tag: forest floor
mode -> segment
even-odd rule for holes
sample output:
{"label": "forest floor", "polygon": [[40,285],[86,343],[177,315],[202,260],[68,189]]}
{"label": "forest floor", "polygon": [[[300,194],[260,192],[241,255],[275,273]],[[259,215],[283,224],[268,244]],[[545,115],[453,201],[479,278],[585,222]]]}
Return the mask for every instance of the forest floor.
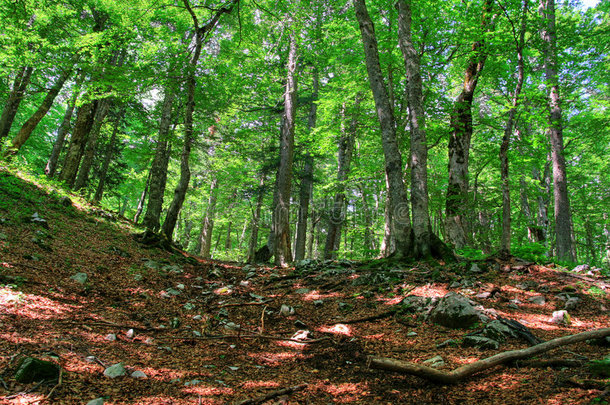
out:
{"label": "forest floor", "polygon": [[[610,325],[610,297],[604,280],[572,275],[559,269],[536,264],[492,260],[478,263],[483,273],[469,274],[471,263],[392,265],[387,263],[313,262],[295,269],[202,260],[182,253],[147,248],[134,241],[132,224],[91,207],[62,204],[61,196],[46,186],[37,185],[0,171],[0,404],[83,404],[100,397],[108,404],[227,404],[250,403],[283,404],[536,404],[573,404],[606,403],[609,380],[591,375],[585,361],[607,357],[610,349],[589,343],[561,347],[538,358],[581,360],[576,367],[549,367],[514,364],[494,367],[455,385],[439,385],[415,376],[368,368],[367,359],[370,355],[399,359],[419,364],[439,354],[445,361],[444,371],[505,351],[529,346],[516,338],[503,343],[498,350],[481,350],[453,344],[438,349],[437,345],[452,338],[459,342],[470,330],[452,330],[433,324],[410,312],[394,311],[406,295],[441,297],[449,291],[461,292],[502,317],[518,320],[544,341]],[[12,377],[20,359],[27,356],[56,362],[62,367],[59,382],[20,384]],[[554,298],[561,290],[576,293],[582,300],[571,313],[570,326],[549,323],[552,312],[563,305]],[[129,373],[114,379],[104,376],[105,368],[121,362]],[[532,295],[545,296],[545,304],[529,303]],[[82,284],[71,277],[80,272],[88,275]],[[133,378],[129,374],[137,369],[145,374],[145,378]],[[486,299],[475,295],[494,291]],[[271,393],[273,397],[266,402],[261,398]],[[516,306],[508,301],[515,299],[522,303]]]}

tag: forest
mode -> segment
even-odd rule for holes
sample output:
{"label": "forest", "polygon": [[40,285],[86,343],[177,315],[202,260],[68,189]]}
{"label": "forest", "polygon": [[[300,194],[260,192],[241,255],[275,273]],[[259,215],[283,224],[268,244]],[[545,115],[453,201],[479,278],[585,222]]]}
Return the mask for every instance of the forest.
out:
{"label": "forest", "polygon": [[[608,346],[610,251],[610,1],[552,0],[339,0],[333,1],[297,0],[0,0],[0,304],[1,348],[16,355],[0,356],[0,401],[83,403],[97,396],[118,403],[231,403],[249,390],[193,365],[184,350],[220,354],[205,367],[222,369],[229,355],[237,363],[226,372],[270,394],[238,403],[261,403],[297,395],[296,403],[501,403],[483,387],[446,391],[433,384],[460,384],[479,371],[526,359],[567,344],[605,338],[603,349],[589,345],[582,357],[553,359],[538,381],[558,388],[544,393],[530,383],[537,371],[510,368],[516,380],[528,382],[502,403],[583,403],[603,402],[610,394],[607,367],[598,380],[566,377],[558,384],[553,362],[588,373],[609,365]],[[156,350],[145,373],[175,385],[167,389],[142,380],[145,386],[101,389],[90,375],[75,377],[76,370],[106,376],[111,356],[138,363],[134,342],[176,353],[170,380]],[[5,381],[19,354],[36,354],[53,345],[62,358],[60,377],[36,398],[39,387]],[[244,354],[241,345],[258,344],[258,350],[270,350],[276,340],[298,347],[301,366],[320,374],[316,383],[300,369],[294,375],[269,378],[268,369],[285,354]],[[477,320],[467,327],[436,315],[455,295],[458,307],[493,300],[495,308],[476,308]],[[50,336],[84,339],[104,353],[83,366],[85,355],[64,342],[32,337],[38,327]],[[489,341],[457,347],[470,335],[502,344],[507,337],[529,342],[528,350],[514,344],[485,359],[467,350],[490,350]],[[441,349],[452,351],[451,371],[419,362]],[[122,352],[91,335],[122,329],[132,331],[118,339]],[[434,389],[418,391],[411,397],[393,386],[417,387],[412,376],[430,381]],[[371,380],[369,367],[409,375]],[[44,312],[54,305],[74,315],[73,321]],[[388,327],[411,332],[390,343]],[[336,386],[332,368],[351,369]],[[191,375],[197,388],[175,388]],[[404,345],[414,345],[421,355],[405,356]],[[242,369],[253,358],[260,359],[253,372]],[[395,360],[398,352],[411,364]],[[33,319],[49,321],[33,327]],[[34,346],[16,350],[25,341]]]}

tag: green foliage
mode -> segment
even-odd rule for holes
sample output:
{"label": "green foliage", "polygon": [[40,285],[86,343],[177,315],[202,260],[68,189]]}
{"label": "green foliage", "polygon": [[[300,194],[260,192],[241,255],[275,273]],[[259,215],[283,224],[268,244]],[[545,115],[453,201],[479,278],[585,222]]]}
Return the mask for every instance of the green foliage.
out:
{"label": "green foliage", "polygon": [[540,243],[528,243],[512,248],[512,254],[522,259],[529,261],[540,263],[548,262],[549,258],[546,256],[548,249],[547,247]]}

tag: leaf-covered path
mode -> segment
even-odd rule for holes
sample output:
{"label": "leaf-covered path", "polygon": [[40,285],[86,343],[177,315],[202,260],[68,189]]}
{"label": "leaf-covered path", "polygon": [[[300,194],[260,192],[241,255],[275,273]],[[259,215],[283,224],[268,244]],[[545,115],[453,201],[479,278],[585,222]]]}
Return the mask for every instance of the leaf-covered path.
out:
{"label": "leaf-covered path", "polygon": [[[537,362],[495,367],[454,386],[437,385],[420,378],[368,368],[367,356],[387,357],[420,364],[438,355],[444,360],[443,370],[450,370],[503,351],[528,347],[526,340],[511,338],[494,351],[461,346],[464,335],[477,331],[478,325],[470,330],[450,329],[435,325],[399,303],[407,296],[440,297],[453,290],[478,302],[490,318],[501,317],[518,321],[543,340],[610,326],[606,285],[596,277],[575,277],[557,269],[526,263],[491,260],[478,263],[473,273],[471,264],[398,266],[388,264],[312,261],[287,269],[216,262],[144,247],[134,240],[130,223],[87,207],[65,206],[60,196],[0,172],[0,403],[21,404],[29,403],[82,404],[100,397],[108,404],[206,404],[257,403],[314,404],[503,403],[586,404],[607,393],[608,380],[590,373],[586,362],[608,356],[608,347],[586,343],[565,347],[540,356]],[[60,382],[21,384],[12,377],[20,359],[29,356],[57,362],[62,368]],[[563,308],[562,292],[581,299],[570,312],[571,322],[568,326],[550,322],[553,311]],[[103,375],[105,368],[122,362],[128,375],[112,379]],[[563,359],[559,368],[543,361]],[[143,371],[145,378],[130,377],[133,371]],[[76,273],[86,273],[86,280],[74,280]]]}

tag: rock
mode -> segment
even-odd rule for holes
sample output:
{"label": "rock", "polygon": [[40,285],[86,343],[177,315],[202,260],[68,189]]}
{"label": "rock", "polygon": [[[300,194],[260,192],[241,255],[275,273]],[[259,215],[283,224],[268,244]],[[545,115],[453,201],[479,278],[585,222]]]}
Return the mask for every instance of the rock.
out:
{"label": "rock", "polygon": [[73,281],[74,280],[81,285],[86,283],[88,279],[88,275],[85,273],[80,272],[70,277]]}
{"label": "rock", "polygon": [[430,320],[435,323],[447,327],[457,329],[466,329],[474,325],[480,321],[480,312],[475,309],[470,303],[468,299],[462,295],[450,292],[442,298],[430,314]]}
{"label": "rock", "polygon": [[304,340],[308,340],[312,338],[312,335],[310,331],[308,330],[297,330],[299,331],[295,332],[291,338],[291,339],[296,340],[300,340],[300,341]]}
{"label": "rock", "polygon": [[457,281],[453,281],[449,286],[449,288],[459,288],[461,287],[461,283]]}
{"label": "rock", "polygon": [[111,341],[116,341],[117,339],[117,338],[116,334],[109,334],[105,336],[105,340],[109,341],[113,342]]}
{"label": "rock", "polygon": [[561,311],[557,311],[553,312],[552,316],[549,320],[549,322],[557,324],[571,325],[571,318],[567,311],[565,310],[559,310]]}
{"label": "rock", "polygon": [[486,271],[482,269],[478,266],[478,264],[477,263],[473,263],[469,271],[472,273],[478,274],[483,273]]}
{"label": "rock", "polygon": [[491,292],[483,292],[475,295],[476,298],[485,299],[489,298],[491,296]]}
{"label": "rock", "polygon": [[49,381],[54,381],[58,380],[60,372],[60,367],[55,363],[49,361],[41,360],[31,357],[25,357],[20,363],[15,374],[15,380],[25,384],[44,380]]}
{"label": "rock", "polygon": [[324,303],[324,301],[322,300],[314,300],[313,302],[314,306],[319,307],[323,305]]}
{"label": "rock", "polygon": [[176,288],[180,290],[184,290],[185,289],[185,285],[183,284],[177,284]]}
{"label": "rock", "polygon": [[414,337],[418,335],[417,332],[411,331],[407,333],[406,336],[409,337]]}
{"label": "rock", "polygon": [[423,360],[423,364],[429,367],[435,368],[439,368],[445,365],[445,363],[442,357],[440,356],[436,356],[424,361]]}
{"label": "rock", "polygon": [[183,305],[183,308],[188,311],[193,310],[197,307],[193,304],[189,302],[188,302]]}
{"label": "rock", "polygon": [[454,339],[448,339],[436,345],[437,348],[442,348],[450,346],[456,346],[458,345],[458,341]]}
{"label": "rock", "polygon": [[86,405],[104,405],[104,399],[100,397],[89,401]]}
{"label": "rock", "polygon": [[576,308],[580,302],[581,301],[580,298],[576,297],[571,297],[565,302],[564,309],[567,310],[572,310]]}
{"label": "rock", "polygon": [[513,330],[502,322],[498,320],[494,320],[485,326],[485,327],[481,333],[483,336],[498,342],[504,342],[508,338],[515,338],[517,337]]}
{"label": "rock", "polygon": [[292,307],[288,305],[284,304],[282,304],[280,311],[280,315],[285,316],[287,316],[286,317],[294,314],[295,313],[295,309]]}
{"label": "rock", "polygon": [[533,296],[528,299],[528,302],[532,303],[536,305],[545,305],[546,301],[544,296]]}
{"label": "rock", "polygon": [[181,291],[178,290],[173,288],[168,288],[166,291],[166,293],[173,296],[177,296],[181,294]]}
{"label": "rock", "polygon": [[104,370],[104,376],[108,377],[112,379],[122,376],[125,376],[127,372],[125,368],[122,363],[118,363],[109,367]]}
{"label": "rock", "polygon": [[243,280],[241,281],[240,281],[239,285],[242,287],[249,287],[250,285],[250,281]]}
{"label": "rock", "polygon": [[146,379],[147,377],[147,375],[143,372],[139,370],[135,370],[137,371],[132,372],[130,376],[133,378],[140,379]]}
{"label": "rock", "polygon": [[44,228],[47,229],[49,229],[49,225],[48,225],[47,221],[39,216],[38,212],[35,212],[30,219],[30,222],[33,223],[40,225]]}
{"label": "rock", "polygon": [[495,340],[486,337],[473,335],[471,336],[467,336],[463,339],[462,344],[463,347],[475,347],[481,349],[488,349],[495,350],[499,348],[499,342]]}
{"label": "rock", "polygon": [[581,264],[572,269],[573,272],[580,273],[586,272],[590,270],[590,266],[587,264]]}
{"label": "rock", "polygon": [[135,333],[133,329],[129,329],[126,333],[126,337],[130,339],[133,338]]}
{"label": "rock", "polygon": [[202,315],[196,315],[191,318],[196,321],[201,321],[203,319]]}

